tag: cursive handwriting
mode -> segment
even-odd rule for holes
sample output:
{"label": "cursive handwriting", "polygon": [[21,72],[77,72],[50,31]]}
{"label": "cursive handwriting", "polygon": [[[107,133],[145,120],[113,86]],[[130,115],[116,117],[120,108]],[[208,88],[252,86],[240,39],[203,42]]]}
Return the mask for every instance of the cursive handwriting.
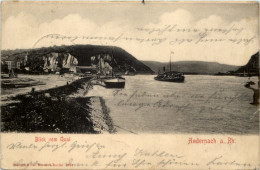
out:
{"label": "cursive handwriting", "polygon": [[[243,100],[247,100],[252,97],[247,93],[236,93],[228,95],[224,89],[219,89],[208,94],[199,93],[193,94],[186,93],[182,94],[179,92],[175,92],[168,94],[161,94],[139,90],[135,90],[131,92],[126,92],[122,90],[115,90],[112,94],[115,99],[115,106],[124,107],[129,107],[133,108],[135,112],[144,109],[148,108],[155,109],[169,109],[176,113],[182,113],[193,110],[197,113],[228,113],[231,104],[235,104]],[[241,112],[241,111],[232,106],[232,111],[237,112]],[[201,105],[197,105],[192,101],[200,101]],[[183,102],[179,102],[179,99],[182,99]]]}
{"label": "cursive handwriting", "polygon": [[236,33],[234,34],[239,35],[244,29],[245,28],[237,27],[234,25],[228,28],[201,28],[203,29],[195,28],[182,28],[177,25],[178,24],[174,24],[172,25],[166,25],[159,28],[151,28],[137,27],[136,30],[141,32],[145,32],[149,34],[153,34],[162,35],[166,33],[195,33],[202,34],[215,33],[219,33],[227,35],[231,33]]}
{"label": "cursive handwriting", "polygon": [[70,150],[69,148],[68,152],[74,151],[72,150],[77,149],[85,149],[85,152],[87,152],[91,150],[91,149],[95,147],[99,149],[103,148],[105,146],[103,146],[98,143],[94,143],[88,144],[85,140],[85,143],[83,144],[79,144],[78,141],[74,141],[70,146]]}
{"label": "cursive handwriting", "polygon": [[138,43],[140,44],[147,43],[152,46],[160,45],[164,43],[171,46],[176,45],[188,44],[192,43],[196,44],[205,43],[221,43],[226,42],[238,45],[242,44],[245,46],[257,40],[257,35],[250,36],[246,36],[240,33],[246,29],[235,25],[225,28],[220,27],[210,28],[183,28],[175,24],[169,24],[157,28],[153,27],[138,27],[134,29],[139,33],[143,33],[147,35],[140,36],[132,36],[128,35],[124,32],[119,33],[116,35],[109,35],[105,36],[95,35],[88,35],[72,36],[57,34],[51,34],[45,35],[41,37],[34,43],[33,47],[36,47],[41,41],[45,40],[49,40],[53,43],[53,40],[58,41],[64,41],[68,42],[72,44],[81,44],[85,40],[87,44],[89,41],[100,42],[104,42],[115,43],[120,41],[124,41]]}
{"label": "cursive handwriting", "polygon": [[[45,168],[54,167],[65,168],[63,167],[72,168],[87,168],[110,169],[125,169],[134,168],[145,169],[153,167],[158,168],[169,168],[171,169],[183,167],[184,169],[192,166],[197,169],[200,167],[207,167],[210,169],[213,167],[220,166],[224,167],[231,166],[235,168],[244,168],[251,169],[260,165],[254,165],[249,162],[240,162],[234,159],[230,158],[224,158],[224,156],[217,156],[212,159],[202,160],[201,162],[200,157],[192,159],[182,154],[175,153],[170,151],[146,149],[140,148],[136,148],[133,154],[128,153],[122,149],[112,152],[104,149],[108,148],[102,144],[99,145],[102,145],[104,150],[101,149],[96,151],[89,149],[88,152],[88,156],[84,157],[81,157],[81,159],[70,158],[66,160],[56,161],[49,161],[36,160],[32,159],[27,161],[23,158],[13,161],[12,166],[21,168]],[[97,143],[92,143],[87,147],[84,146],[82,151],[85,152],[87,148],[93,148]],[[10,144],[6,146],[10,149],[14,149],[13,145]],[[66,152],[66,147],[58,147]],[[46,153],[53,151],[51,150],[46,150]],[[27,145],[17,144],[23,146],[31,146]],[[22,147],[24,148],[30,149],[29,147]],[[83,153],[77,151],[78,154]],[[42,148],[37,146],[36,146],[36,148]],[[41,145],[38,142],[37,145]],[[71,145],[69,142],[67,145]],[[73,145],[77,145],[75,142]]]}
{"label": "cursive handwriting", "polygon": [[62,144],[51,144],[50,142],[46,142],[45,144],[44,142],[44,145],[40,147],[41,148],[37,151],[42,151],[44,149],[49,149],[49,147],[52,151],[53,152],[54,152],[60,148],[62,148],[68,143],[66,142]]}
{"label": "cursive handwriting", "polygon": [[170,153],[165,151],[161,151],[157,150],[153,152],[148,151],[143,149],[137,148],[135,151],[134,156],[143,157],[164,157],[179,158],[183,158],[183,156]]}
{"label": "cursive handwriting", "polygon": [[240,163],[235,160],[229,161],[231,160],[222,160],[223,156],[218,156],[220,157],[215,157],[213,160],[209,161],[206,165],[208,166],[213,165],[217,166],[226,165],[230,165],[239,166],[248,167],[246,166],[250,167],[252,165],[249,163]]}
{"label": "cursive handwriting", "polygon": [[136,109],[133,111],[137,111],[141,109],[146,107],[151,108],[159,108],[161,109],[170,108],[174,109],[176,113],[180,112],[184,112],[184,111],[192,109],[191,104],[191,103],[178,104],[174,104],[170,101],[161,99],[154,102],[141,102],[137,101],[121,100],[115,105],[118,106],[122,106],[126,107],[127,106],[133,107]]}
{"label": "cursive handwriting", "polygon": [[9,150],[20,149],[25,149],[23,150],[28,149],[37,149],[37,146],[34,144],[30,144],[28,145],[20,143],[22,142],[18,142],[16,143],[12,143],[7,146],[7,147]]}

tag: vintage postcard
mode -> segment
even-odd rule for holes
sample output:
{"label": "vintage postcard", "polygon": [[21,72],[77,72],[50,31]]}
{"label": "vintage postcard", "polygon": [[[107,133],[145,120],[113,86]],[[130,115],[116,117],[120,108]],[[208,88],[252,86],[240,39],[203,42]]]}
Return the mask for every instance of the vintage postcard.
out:
{"label": "vintage postcard", "polygon": [[153,2],[149,1],[131,2],[106,2],[62,1],[47,2],[19,1],[5,1],[1,5],[1,169],[179,169],[186,170],[191,169],[252,170],[260,169],[259,140],[259,2]]}

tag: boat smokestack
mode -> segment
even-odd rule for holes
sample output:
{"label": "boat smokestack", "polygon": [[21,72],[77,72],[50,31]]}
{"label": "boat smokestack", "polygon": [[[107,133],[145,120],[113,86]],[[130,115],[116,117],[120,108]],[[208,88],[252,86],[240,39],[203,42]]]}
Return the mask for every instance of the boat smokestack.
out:
{"label": "boat smokestack", "polygon": [[171,55],[175,53],[172,51],[171,50],[170,61],[170,73],[171,71]]}

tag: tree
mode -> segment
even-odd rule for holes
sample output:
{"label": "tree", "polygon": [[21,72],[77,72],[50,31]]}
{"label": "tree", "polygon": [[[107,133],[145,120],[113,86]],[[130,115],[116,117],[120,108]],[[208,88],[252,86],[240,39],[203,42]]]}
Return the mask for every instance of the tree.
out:
{"label": "tree", "polygon": [[41,72],[43,71],[44,61],[42,58],[43,57],[37,56],[28,56],[28,59],[27,66],[29,66],[30,70],[33,71]]}
{"label": "tree", "polygon": [[1,62],[1,72],[8,73],[9,69],[8,71],[8,66],[5,62]]}

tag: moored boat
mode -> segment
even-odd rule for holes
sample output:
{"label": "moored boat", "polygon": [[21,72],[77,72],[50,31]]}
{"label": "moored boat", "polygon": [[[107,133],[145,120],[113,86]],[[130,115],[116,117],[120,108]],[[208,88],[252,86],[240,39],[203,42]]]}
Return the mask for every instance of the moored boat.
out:
{"label": "moored boat", "polygon": [[113,69],[109,64],[110,63],[105,63],[104,58],[103,59],[100,55],[99,61],[97,67],[98,72],[97,75],[97,79],[101,80],[100,81],[100,85],[105,85],[106,88],[124,88],[125,86],[125,78],[121,77],[122,76],[116,75],[114,74]]}
{"label": "moored boat", "polygon": [[104,80],[104,84],[105,84],[107,88],[124,88],[125,86],[125,78],[121,77],[114,77],[116,78],[112,78],[106,79]]}

